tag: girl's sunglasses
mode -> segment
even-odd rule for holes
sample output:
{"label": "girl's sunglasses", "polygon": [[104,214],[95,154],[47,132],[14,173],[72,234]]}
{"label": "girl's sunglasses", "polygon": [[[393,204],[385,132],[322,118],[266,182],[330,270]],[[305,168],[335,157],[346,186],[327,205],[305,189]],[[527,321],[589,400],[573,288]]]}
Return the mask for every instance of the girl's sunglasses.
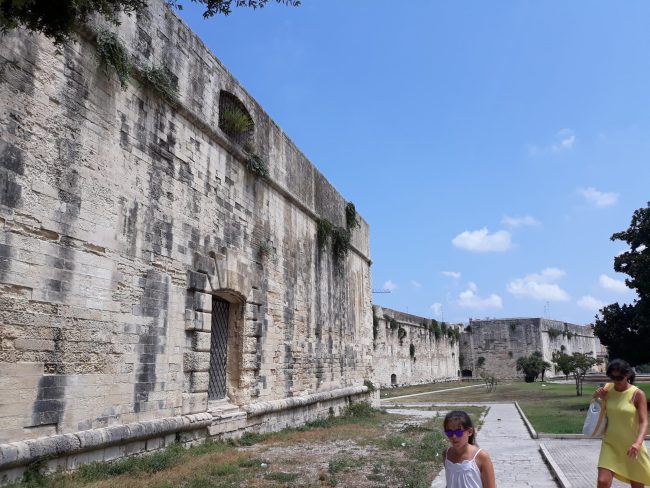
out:
{"label": "girl's sunglasses", "polygon": [[465,429],[457,429],[455,430],[445,430],[444,433],[445,433],[447,437],[451,438],[454,436],[461,438],[465,432]]}
{"label": "girl's sunglasses", "polygon": [[620,381],[626,378],[626,376],[624,375],[609,375],[610,379],[614,381]]}

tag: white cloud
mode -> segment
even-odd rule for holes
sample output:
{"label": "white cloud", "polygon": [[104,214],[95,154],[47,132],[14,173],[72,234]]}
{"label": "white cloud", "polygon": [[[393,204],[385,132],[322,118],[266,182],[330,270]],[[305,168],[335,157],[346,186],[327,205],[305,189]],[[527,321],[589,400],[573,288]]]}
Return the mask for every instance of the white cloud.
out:
{"label": "white cloud", "polygon": [[570,298],[567,292],[562,289],[556,282],[566,274],[564,271],[557,268],[545,268],[540,274],[531,274],[521,278],[510,281],[507,285],[508,292],[518,297],[526,297],[538,300],[557,301],[566,301]]}
{"label": "white cloud", "polygon": [[445,276],[450,277],[454,279],[460,279],[461,275],[461,273],[460,272],[448,271],[442,271],[441,274]]}
{"label": "white cloud", "polygon": [[576,302],[579,307],[595,312],[599,312],[598,311],[605,306],[605,303],[591,296],[587,295],[582,297]]}
{"label": "white cloud", "polygon": [[511,237],[509,232],[503,230],[490,234],[487,228],[486,227],[475,231],[465,231],[458,235],[452,240],[452,244],[459,248],[474,252],[503,252],[511,249]]}
{"label": "white cloud", "polygon": [[589,204],[599,207],[605,207],[610,206],[616,204],[618,199],[619,195],[618,193],[610,192],[602,192],[592,187],[586,188],[580,188],[576,191],[583,196]]}
{"label": "white cloud", "polygon": [[615,279],[608,276],[602,273],[599,278],[599,283],[602,288],[614,291],[618,293],[627,293],[631,291],[631,289],[627,287],[624,281]]}
{"label": "white cloud", "polygon": [[555,137],[556,141],[550,148],[554,151],[559,151],[572,149],[576,141],[576,137],[574,133],[571,129],[566,128],[559,130]]}
{"label": "white cloud", "polygon": [[571,150],[575,145],[577,141],[577,138],[574,131],[568,128],[562,128],[553,137],[551,142],[542,145],[536,144],[530,144],[527,146],[529,155],[533,157],[549,153],[558,153]]}
{"label": "white cloud", "polygon": [[412,280],[411,283],[412,286],[417,289],[421,288],[422,284],[414,280]]}
{"label": "white cloud", "polygon": [[383,288],[388,290],[391,291],[392,291],[398,288],[397,284],[392,281],[390,279],[384,283]]}
{"label": "white cloud", "polygon": [[468,285],[468,289],[460,293],[458,297],[458,304],[460,307],[478,310],[487,309],[502,309],[502,300],[500,296],[496,294],[492,294],[484,298],[479,297],[476,293],[477,287],[475,283],[471,282]]}
{"label": "white cloud", "polygon": [[434,315],[439,316],[441,315],[443,306],[441,303],[437,302],[433,304],[430,307]]}
{"label": "white cloud", "polygon": [[537,226],[541,223],[533,217],[528,215],[521,217],[512,217],[505,214],[501,222],[505,225],[513,227],[528,226]]}

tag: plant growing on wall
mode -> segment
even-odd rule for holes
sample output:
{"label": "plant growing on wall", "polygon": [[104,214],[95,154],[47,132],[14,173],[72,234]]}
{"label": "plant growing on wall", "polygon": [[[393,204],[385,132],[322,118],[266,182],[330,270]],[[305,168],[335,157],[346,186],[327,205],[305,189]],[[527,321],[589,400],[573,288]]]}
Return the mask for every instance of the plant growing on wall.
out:
{"label": "plant growing on wall", "polygon": [[510,323],[510,329],[512,332],[516,331],[516,330],[518,323],[512,322],[514,323]]}
{"label": "plant growing on wall", "polygon": [[554,339],[561,335],[564,332],[556,328],[549,328],[547,331],[548,334],[551,339]]}
{"label": "plant growing on wall", "polygon": [[438,340],[442,337],[442,330],[439,323],[434,319],[432,319],[431,324],[431,331],[434,335],[435,339]]}
{"label": "plant growing on wall", "polygon": [[346,257],[349,249],[350,243],[350,234],[348,230],[340,227],[334,227],[332,231],[332,253],[335,261],[340,262]]}
{"label": "plant growing on wall", "polygon": [[266,258],[270,257],[273,254],[274,250],[273,245],[270,241],[266,240],[268,241],[261,242],[259,248],[258,253],[261,258]]}
{"label": "plant growing on wall", "polygon": [[252,119],[246,111],[241,108],[236,106],[232,106],[225,110],[220,114],[219,123],[220,128],[229,136],[234,137],[244,134],[252,129],[253,125]]}
{"label": "plant growing on wall", "polygon": [[576,334],[571,331],[568,331],[567,329],[566,336],[568,340],[571,340]]}
{"label": "plant growing on wall", "polygon": [[127,84],[130,72],[130,65],[128,52],[115,33],[103,30],[98,33],[96,51],[98,59],[104,73],[108,75],[110,69],[114,70],[117,75],[118,79],[123,90],[127,89]]}
{"label": "plant growing on wall", "polygon": [[363,383],[368,389],[369,394],[370,393],[374,393],[376,390],[376,388],[373,382],[369,380],[365,379]]}
{"label": "plant growing on wall", "polygon": [[485,363],[486,360],[485,357],[481,356],[477,358],[477,366],[478,368],[482,368]]}
{"label": "plant growing on wall", "polygon": [[319,251],[322,251],[327,244],[328,240],[332,234],[333,224],[327,219],[318,219],[316,223],[317,225],[317,240]]}
{"label": "plant growing on wall", "polygon": [[386,314],[385,313],[384,318],[389,326],[390,329],[393,330],[397,329],[399,326],[399,325],[396,319]]}
{"label": "plant growing on wall", "polygon": [[375,313],[374,307],[372,313],[373,323],[373,343],[377,338],[379,331],[379,320]]}
{"label": "plant growing on wall", "polygon": [[348,202],[345,209],[346,219],[346,226],[347,230],[351,232],[355,227],[359,227],[360,224],[357,218],[357,214],[355,206],[352,202]]}
{"label": "plant growing on wall", "polygon": [[151,89],[173,104],[177,104],[178,93],[176,84],[168,70],[163,67],[152,67],[145,67],[140,73],[142,78],[143,84]]}
{"label": "plant growing on wall", "polygon": [[399,326],[398,329],[398,338],[400,342],[400,346],[401,345],[403,344],[403,340],[407,335],[407,333],[405,329],[401,326]]}
{"label": "plant growing on wall", "polygon": [[409,351],[410,357],[414,359],[415,357],[415,346],[412,342],[409,347]]}
{"label": "plant growing on wall", "polygon": [[268,178],[269,174],[268,166],[265,160],[260,156],[256,154],[252,153],[249,154],[246,162],[246,166],[249,171],[263,178]]}

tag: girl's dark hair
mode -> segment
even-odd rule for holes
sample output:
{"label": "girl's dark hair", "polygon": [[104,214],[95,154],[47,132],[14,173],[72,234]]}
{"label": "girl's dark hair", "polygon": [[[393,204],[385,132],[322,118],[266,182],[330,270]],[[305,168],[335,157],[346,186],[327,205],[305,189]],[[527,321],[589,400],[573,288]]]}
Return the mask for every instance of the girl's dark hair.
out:
{"label": "girl's dark hair", "polygon": [[472,433],[469,438],[469,443],[476,446],[476,430],[475,430],[471,419],[469,415],[464,411],[457,410],[455,411],[451,411],[445,416],[443,424],[443,428],[447,429],[448,425],[453,422],[458,424],[464,429],[472,428],[473,429]]}
{"label": "girl's dark hair", "polygon": [[628,377],[629,383],[632,384],[634,383],[636,374],[635,371],[627,361],[620,359],[613,359],[608,365],[606,373],[609,378],[614,372],[618,372]]}

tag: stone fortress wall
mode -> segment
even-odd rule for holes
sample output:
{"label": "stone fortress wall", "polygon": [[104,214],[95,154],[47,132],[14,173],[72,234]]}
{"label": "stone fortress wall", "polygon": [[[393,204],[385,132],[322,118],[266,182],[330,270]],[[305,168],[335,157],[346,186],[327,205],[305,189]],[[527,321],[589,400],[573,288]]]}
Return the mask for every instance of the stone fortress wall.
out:
{"label": "stone fortress wall", "polygon": [[[374,305],[373,309],[376,334],[374,356],[373,360],[376,380],[381,387],[402,386],[453,380],[457,379],[460,373],[459,362],[459,345],[457,340],[446,335],[437,338],[428,326],[432,320]],[[460,326],[448,326],[457,330]]]}
{"label": "stone fortress wall", "polygon": [[[104,73],[97,60],[93,29],[59,51],[43,37],[13,30],[0,43],[0,430],[0,480],[19,477],[28,463],[47,455],[53,470],[157,449],[178,438],[189,443],[208,437],[239,435],[245,429],[268,432],[337,412],[353,400],[378,398],[366,385],[373,380],[373,347],[368,224],[358,217],[347,258],[334,259],[330,244],[318,245],[317,230],[319,218],[346,227],[346,202],[191,31],[162,0],[156,0],[139,16],[123,16],[121,26],[102,26],[116,31],[139,69],[164,66],[177,82],[178,101],[166,99],[136,78],[122,91],[115,76]],[[243,146],[219,128],[221,98],[240,102],[252,118],[251,149],[268,162],[270,175],[265,179],[249,171]],[[430,353],[418,342],[418,370]],[[445,361],[444,377],[456,371],[457,359]],[[396,348],[393,337],[383,341]]]}
{"label": "stone fortress wall", "polygon": [[516,370],[516,362],[519,357],[527,356],[536,351],[540,351],[546,361],[552,364],[552,352],[562,350],[568,354],[576,352],[588,353],[596,357],[601,357],[600,341],[594,336],[592,327],[541,318],[507,318],[488,320],[471,320],[462,335],[460,343],[461,369],[464,376],[478,376],[478,372],[481,368],[496,374],[500,378],[513,378],[521,375]]}

